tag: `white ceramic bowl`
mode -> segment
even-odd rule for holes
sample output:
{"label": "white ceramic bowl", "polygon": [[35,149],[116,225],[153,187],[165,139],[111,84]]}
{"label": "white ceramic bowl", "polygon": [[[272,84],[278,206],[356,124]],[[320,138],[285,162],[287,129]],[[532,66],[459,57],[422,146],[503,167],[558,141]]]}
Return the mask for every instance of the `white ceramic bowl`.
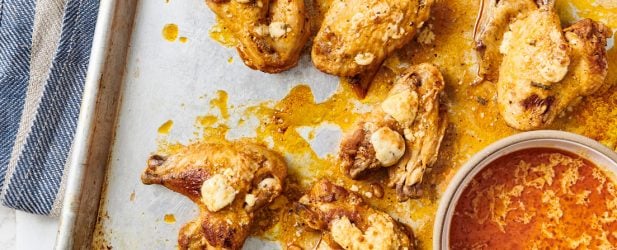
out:
{"label": "white ceramic bowl", "polygon": [[616,152],[589,138],[566,132],[550,130],[540,130],[538,131],[526,132],[514,135],[495,142],[476,154],[463,166],[458,171],[449,184],[441,199],[436,215],[433,232],[433,249],[450,249],[449,244],[450,226],[456,205],[461,195],[469,183],[482,169],[501,156],[517,151],[530,148],[554,148],[573,153],[581,156],[591,161],[597,166],[617,175],[617,154]]}

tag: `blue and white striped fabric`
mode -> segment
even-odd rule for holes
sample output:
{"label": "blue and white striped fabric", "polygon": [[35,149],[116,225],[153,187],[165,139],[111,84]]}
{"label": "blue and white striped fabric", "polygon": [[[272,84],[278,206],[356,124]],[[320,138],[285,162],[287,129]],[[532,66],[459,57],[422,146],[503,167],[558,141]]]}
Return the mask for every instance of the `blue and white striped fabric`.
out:
{"label": "blue and white striped fabric", "polygon": [[61,208],[67,165],[76,128],[99,4],[99,0],[0,0],[0,200],[3,205],[33,213],[47,215],[57,215]]}

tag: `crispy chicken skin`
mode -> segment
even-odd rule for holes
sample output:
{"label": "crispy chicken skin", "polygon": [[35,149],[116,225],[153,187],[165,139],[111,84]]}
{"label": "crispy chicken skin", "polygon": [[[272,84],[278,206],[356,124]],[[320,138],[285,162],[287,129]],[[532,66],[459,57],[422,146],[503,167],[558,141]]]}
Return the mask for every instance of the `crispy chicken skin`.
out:
{"label": "crispy chicken skin", "polygon": [[168,156],[152,155],[147,162],[147,167],[141,177],[143,184],[160,184],[174,191],[186,196],[199,206],[200,210],[199,217],[183,226],[180,232],[178,241],[180,249],[240,249],[249,232],[255,211],[269,204],[282,192],[284,180],[287,174],[287,167],[281,156],[260,145],[247,141],[235,141],[237,142],[205,143],[197,143],[188,146],[176,153]]}
{"label": "crispy chicken skin", "polygon": [[373,77],[385,59],[394,51],[402,47],[411,41],[416,32],[429,17],[430,8],[434,0],[413,0],[409,1],[387,0],[382,1],[368,0],[334,0],[325,16],[323,23],[314,40],[312,51],[312,60],[316,67],[326,73],[349,78],[364,85],[358,93],[363,96]]}
{"label": "crispy chicken skin", "polygon": [[360,178],[370,170],[389,166],[389,186],[396,188],[399,198],[403,200],[407,198],[417,196],[414,186],[421,182],[425,170],[436,161],[440,145],[444,135],[447,124],[445,107],[439,104],[444,97],[444,80],[438,69],[431,64],[425,63],[411,67],[396,81],[385,100],[359,121],[351,132],[345,135],[341,143],[339,156],[343,170],[347,175],[354,179]]}
{"label": "crispy chicken skin", "polygon": [[555,85],[551,91],[556,97],[553,106],[548,113],[544,115],[545,124],[549,124],[553,120],[565,109],[579,98],[595,94],[606,83],[605,80],[608,73],[608,61],[606,47],[608,38],[612,37],[612,32],[609,28],[602,24],[589,19],[584,19],[572,25],[564,30],[564,34],[569,46],[569,56],[571,61],[568,73],[560,83]]}
{"label": "crispy chicken skin", "polygon": [[399,223],[386,213],[372,208],[362,200],[361,195],[347,190],[326,180],[319,180],[311,189],[308,194],[302,197],[297,205],[297,210],[308,226],[313,229],[323,231],[324,235],[320,244],[321,249],[348,249],[352,250],[369,249],[414,249],[414,238],[412,232],[405,226]]}
{"label": "crispy chicken skin", "polygon": [[239,42],[237,49],[245,64],[251,68],[269,73],[278,73],[296,66],[300,55],[310,34],[310,27],[303,0],[206,0],[207,5],[217,16],[220,23],[229,29],[234,36]]}
{"label": "crispy chicken skin", "polygon": [[554,8],[554,1],[536,2],[529,0],[503,0],[483,13],[491,18],[485,22],[480,21],[480,25],[484,25],[479,37],[480,50],[483,55],[483,60],[480,66],[480,78],[483,73],[490,72],[499,66],[497,81],[497,102],[501,115],[509,126],[521,130],[530,130],[545,127],[577,99],[595,93],[604,83],[608,68],[605,46],[607,37],[611,36],[610,29],[589,19],[582,20],[563,30]]}

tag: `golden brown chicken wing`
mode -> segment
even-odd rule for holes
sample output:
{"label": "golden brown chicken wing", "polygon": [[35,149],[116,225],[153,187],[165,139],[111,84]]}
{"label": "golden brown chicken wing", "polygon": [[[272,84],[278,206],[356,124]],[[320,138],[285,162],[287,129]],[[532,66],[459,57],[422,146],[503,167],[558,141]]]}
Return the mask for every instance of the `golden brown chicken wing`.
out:
{"label": "golden brown chicken wing", "polygon": [[352,178],[359,178],[369,170],[385,167],[389,167],[389,186],[396,188],[399,198],[404,199],[415,195],[414,186],[420,182],[427,167],[431,166],[436,160],[440,144],[447,126],[445,108],[439,103],[443,98],[444,80],[438,69],[431,64],[426,63],[411,67],[396,81],[385,100],[377,106],[360,121],[352,132],[345,135],[341,143],[339,156],[343,170]]}
{"label": "golden brown chicken wing", "polygon": [[374,75],[384,61],[391,53],[407,44],[413,37],[417,31],[429,17],[430,8],[434,0],[415,0],[409,1],[387,0],[382,1],[366,0],[335,0],[326,14],[321,27],[314,40],[312,51],[312,59],[316,67],[326,73],[349,78],[363,86],[357,86],[358,92],[362,97]]}
{"label": "golden brown chicken wing", "polygon": [[269,73],[276,73],[284,71],[295,66],[310,34],[310,29],[303,0],[206,0],[208,5],[218,17],[218,21],[225,27],[229,29],[234,36],[239,42],[237,49],[245,64],[254,69]]}
{"label": "golden brown chicken wing", "polygon": [[595,93],[604,82],[608,67],[606,51],[606,40],[610,35],[610,30],[603,25],[588,19],[580,21],[569,28],[562,30],[559,18],[554,9],[554,1],[535,2],[531,0],[504,0],[488,10],[489,21],[485,23],[479,38],[483,59],[480,72],[488,72],[494,69],[495,65],[499,66],[497,85],[497,100],[500,112],[507,124],[519,130],[528,130],[546,127],[576,99]]}
{"label": "golden brown chicken wing", "polygon": [[316,230],[324,231],[324,236],[320,244],[325,244],[325,248],[358,250],[363,249],[382,249],[386,250],[395,249],[414,249],[414,238],[411,230],[396,221],[386,213],[372,208],[362,200],[361,195],[347,190],[326,180],[319,180],[312,188],[308,194],[302,197],[297,205],[299,213],[309,227]]}
{"label": "golden brown chicken wing", "polygon": [[200,216],[195,220],[184,225],[180,232],[178,241],[180,249],[240,249],[249,232],[255,211],[270,203],[282,192],[284,179],[287,173],[287,167],[281,156],[259,145],[246,141],[239,141],[230,143],[199,143],[188,146],[173,155],[168,156],[152,155],[148,161],[148,165],[141,178],[144,184],[159,184],[186,196],[200,207]]}
{"label": "golden brown chicken wing", "polygon": [[567,50],[568,46],[561,30],[559,18],[555,12],[548,5],[533,11],[524,17],[516,20],[510,25],[510,30],[505,33],[500,49],[503,57],[499,73],[499,79],[497,83],[498,103],[501,113],[505,121],[513,127],[525,130],[540,127],[545,123],[544,114],[549,112],[554,101],[551,89],[554,84],[562,80],[567,73],[570,60]]}
{"label": "golden brown chicken wing", "polygon": [[555,100],[552,108],[544,115],[543,119],[545,124],[549,124],[564,110],[580,98],[594,94],[604,85],[608,72],[608,61],[606,47],[608,38],[612,37],[612,33],[609,28],[602,24],[589,19],[584,19],[563,30],[569,47],[569,56],[571,61],[568,72],[562,81],[551,89],[553,95],[555,95]]}
{"label": "golden brown chicken wing", "polygon": [[523,17],[532,10],[537,10],[538,6],[536,2],[532,0],[481,0],[481,8],[480,8],[477,22],[474,28],[474,38],[476,45],[476,49],[481,59],[478,71],[478,77],[475,82],[480,82],[485,79],[492,80],[496,80],[502,56],[499,50],[504,34],[508,29],[511,22],[517,18]]}

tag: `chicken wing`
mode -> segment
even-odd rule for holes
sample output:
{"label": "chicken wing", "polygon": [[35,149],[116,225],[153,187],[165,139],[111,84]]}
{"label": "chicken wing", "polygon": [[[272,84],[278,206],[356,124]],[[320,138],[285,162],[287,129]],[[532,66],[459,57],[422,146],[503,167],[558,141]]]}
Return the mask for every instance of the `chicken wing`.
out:
{"label": "chicken wing", "polygon": [[552,108],[544,115],[543,119],[545,124],[550,124],[561,112],[574,103],[577,99],[594,94],[604,85],[608,72],[608,61],[606,48],[607,44],[607,39],[612,37],[611,29],[602,24],[589,19],[584,19],[572,25],[564,30],[566,39],[569,46],[569,56],[571,61],[568,73],[560,83],[555,85],[551,91],[555,96],[555,100]]}
{"label": "chicken wing", "polygon": [[510,26],[510,31],[505,32],[503,41],[500,47],[500,51],[503,55],[497,84],[498,104],[501,113],[505,121],[512,126],[519,129],[526,130],[542,126],[547,121],[542,117],[549,112],[555,98],[551,90],[554,84],[560,82],[568,71],[570,60],[567,50],[568,46],[561,30],[559,18],[553,10],[544,7],[533,11],[526,16],[513,22]]}
{"label": "chicken wing", "polygon": [[445,109],[440,103],[444,96],[444,80],[438,69],[431,64],[426,63],[411,67],[396,81],[385,100],[376,107],[357,123],[353,131],[345,135],[341,143],[339,156],[343,170],[349,176],[354,179],[360,178],[370,170],[389,166],[389,186],[396,188],[399,198],[404,200],[409,197],[416,196],[414,186],[421,182],[425,170],[436,161],[440,145],[447,125]]}
{"label": "chicken wing", "polygon": [[319,180],[312,188],[308,194],[302,197],[297,205],[299,213],[309,227],[316,230],[324,231],[322,242],[330,249],[348,249],[352,250],[369,249],[382,249],[386,250],[395,249],[414,249],[414,238],[411,230],[396,221],[386,213],[372,208],[364,202],[359,194],[349,191],[326,180]]}
{"label": "chicken wing", "polygon": [[503,0],[493,7],[487,9],[489,13],[484,13],[492,18],[484,24],[479,42],[484,53],[481,71],[488,71],[496,64],[500,66],[497,83],[497,101],[500,112],[507,124],[519,130],[529,130],[544,127],[549,124],[576,99],[595,93],[604,82],[608,67],[605,47],[607,38],[611,35],[610,30],[603,25],[588,19],[580,21],[569,28],[562,30],[559,18],[554,9],[554,1],[535,2],[531,0]]}
{"label": "chicken wing", "polygon": [[295,66],[310,34],[310,28],[303,0],[206,0],[208,6],[217,16],[220,23],[231,31],[233,35],[239,42],[237,49],[245,64],[251,68],[269,73],[279,73]]}
{"label": "chicken wing", "polygon": [[475,47],[481,59],[478,71],[478,77],[475,82],[480,82],[485,79],[492,80],[497,80],[496,74],[490,74],[498,71],[502,56],[499,49],[504,34],[508,29],[510,23],[517,18],[523,17],[532,10],[537,10],[538,6],[536,2],[532,0],[481,0],[481,7],[478,14],[478,18],[474,30],[474,35]]}
{"label": "chicken wing", "polygon": [[322,25],[314,40],[312,51],[312,60],[316,67],[326,73],[349,78],[363,86],[356,86],[358,94],[363,97],[373,77],[385,59],[394,51],[411,41],[416,32],[429,17],[430,8],[435,0],[415,0],[409,1],[387,0],[382,1],[366,0],[335,0],[326,14]]}
{"label": "chicken wing", "polygon": [[240,249],[249,232],[255,211],[265,206],[271,202],[282,192],[284,180],[287,174],[287,167],[281,156],[259,145],[246,141],[238,141],[230,143],[199,143],[188,146],[177,153],[169,156],[153,155],[149,158],[146,169],[141,178],[144,184],[159,184],[186,196],[199,206],[200,214],[198,218],[184,225],[180,232],[178,241],[180,249]]}

